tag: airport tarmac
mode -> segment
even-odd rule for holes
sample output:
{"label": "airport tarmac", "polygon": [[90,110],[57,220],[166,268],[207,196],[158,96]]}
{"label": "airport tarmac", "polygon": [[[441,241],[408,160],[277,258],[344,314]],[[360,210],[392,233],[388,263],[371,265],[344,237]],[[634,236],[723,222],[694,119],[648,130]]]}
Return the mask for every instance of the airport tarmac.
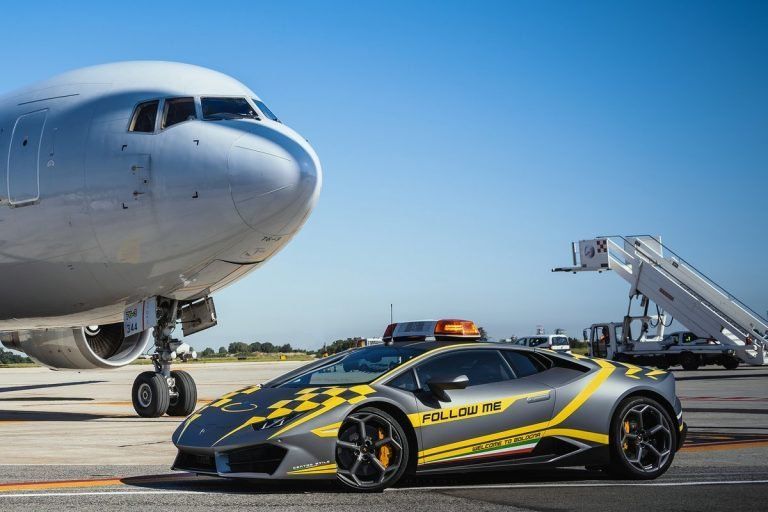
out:
{"label": "airport tarmac", "polygon": [[[606,479],[602,474],[575,468],[552,471],[529,471],[413,479],[381,494],[361,495],[342,492],[334,485],[317,483],[261,484],[235,482],[168,471],[175,453],[169,437],[180,420],[172,418],[144,419],[135,417],[129,399],[132,380],[145,367],[131,366],[117,370],[89,372],[55,372],[40,368],[0,369],[0,509],[27,510],[53,509],[116,510],[144,507],[207,510],[214,508],[279,508],[287,510],[394,510],[413,509],[436,510],[622,510],[632,509],[697,510],[764,510],[768,499],[768,368],[743,367],[733,371],[714,368],[676,374],[690,437],[667,474],[653,482],[632,482]],[[264,381],[302,363],[281,362],[277,363],[234,363],[186,365],[198,383],[201,403],[237,388]]]}

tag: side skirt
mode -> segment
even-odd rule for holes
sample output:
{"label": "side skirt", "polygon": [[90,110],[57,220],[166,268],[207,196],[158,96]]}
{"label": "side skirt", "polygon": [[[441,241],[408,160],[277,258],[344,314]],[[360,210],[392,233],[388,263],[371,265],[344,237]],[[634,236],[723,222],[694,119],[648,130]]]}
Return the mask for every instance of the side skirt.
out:
{"label": "side skirt", "polygon": [[607,464],[610,460],[610,454],[608,446],[597,446],[566,454],[538,454],[528,457],[511,459],[505,458],[469,463],[469,461],[461,461],[429,464],[417,466],[416,474],[422,475],[442,473],[485,471],[497,469],[510,469],[533,466],[550,467],[594,466]]}

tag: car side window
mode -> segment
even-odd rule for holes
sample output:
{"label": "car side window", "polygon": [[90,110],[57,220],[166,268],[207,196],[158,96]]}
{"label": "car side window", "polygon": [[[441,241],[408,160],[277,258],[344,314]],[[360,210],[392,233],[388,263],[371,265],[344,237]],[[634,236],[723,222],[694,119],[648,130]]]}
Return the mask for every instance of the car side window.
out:
{"label": "car side window", "polygon": [[413,369],[410,369],[388,382],[389,386],[394,388],[403,390],[413,392],[418,390],[418,386],[415,375]]}
{"label": "car side window", "polygon": [[504,357],[513,369],[517,378],[522,378],[539,373],[547,369],[533,354],[511,350],[507,350],[503,352]]}
{"label": "car side window", "polygon": [[189,97],[187,98],[179,98],[167,99],[165,102],[162,125],[162,130],[176,124],[189,120],[196,119],[196,113],[195,109],[194,98]]}
{"label": "car side window", "polygon": [[154,100],[139,104],[135,109],[129,127],[129,132],[153,133],[155,130],[155,123],[159,104],[159,100]]}
{"label": "car side window", "polygon": [[507,366],[497,350],[460,350],[449,354],[440,355],[418,366],[416,370],[419,381],[423,388],[433,377],[450,377],[465,375],[468,379],[468,387],[508,380],[512,378]]}

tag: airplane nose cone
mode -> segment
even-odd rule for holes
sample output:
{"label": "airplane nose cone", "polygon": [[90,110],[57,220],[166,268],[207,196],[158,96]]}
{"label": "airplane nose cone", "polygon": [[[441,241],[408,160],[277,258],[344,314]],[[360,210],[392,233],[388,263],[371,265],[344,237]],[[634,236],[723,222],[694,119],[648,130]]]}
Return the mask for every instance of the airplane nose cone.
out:
{"label": "airplane nose cone", "polygon": [[317,201],[322,177],[320,163],[313,149],[304,141],[279,132],[271,132],[262,134],[246,134],[234,143],[228,159],[228,169],[232,198],[239,214],[247,225],[258,232],[273,236],[290,235],[299,229]]}

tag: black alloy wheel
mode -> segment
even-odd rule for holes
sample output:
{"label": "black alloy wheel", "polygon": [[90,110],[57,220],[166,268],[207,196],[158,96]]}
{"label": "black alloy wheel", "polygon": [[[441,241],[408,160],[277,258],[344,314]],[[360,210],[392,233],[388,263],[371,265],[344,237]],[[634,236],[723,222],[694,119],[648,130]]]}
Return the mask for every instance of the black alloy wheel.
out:
{"label": "black alloy wheel", "polygon": [[638,479],[653,479],[663,474],[670,466],[674,457],[676,444],[676,431],[674,422],[667,411],[657,402],[649,398],[637,397],[627,399],[620,404],[612,421],[610,441],[611,445],[611,464],[608,471],[617,476]]}
{"label": "black alloy wheel", "polygon": [[374,408],[365,408],[348,416],[343,423],[339,430],[336,448],[337,476],[345,486],[356,491],[376,492],[395,484],[402,476],[407,468],[409,448],[406,436],[399,422],[384,411]]}

